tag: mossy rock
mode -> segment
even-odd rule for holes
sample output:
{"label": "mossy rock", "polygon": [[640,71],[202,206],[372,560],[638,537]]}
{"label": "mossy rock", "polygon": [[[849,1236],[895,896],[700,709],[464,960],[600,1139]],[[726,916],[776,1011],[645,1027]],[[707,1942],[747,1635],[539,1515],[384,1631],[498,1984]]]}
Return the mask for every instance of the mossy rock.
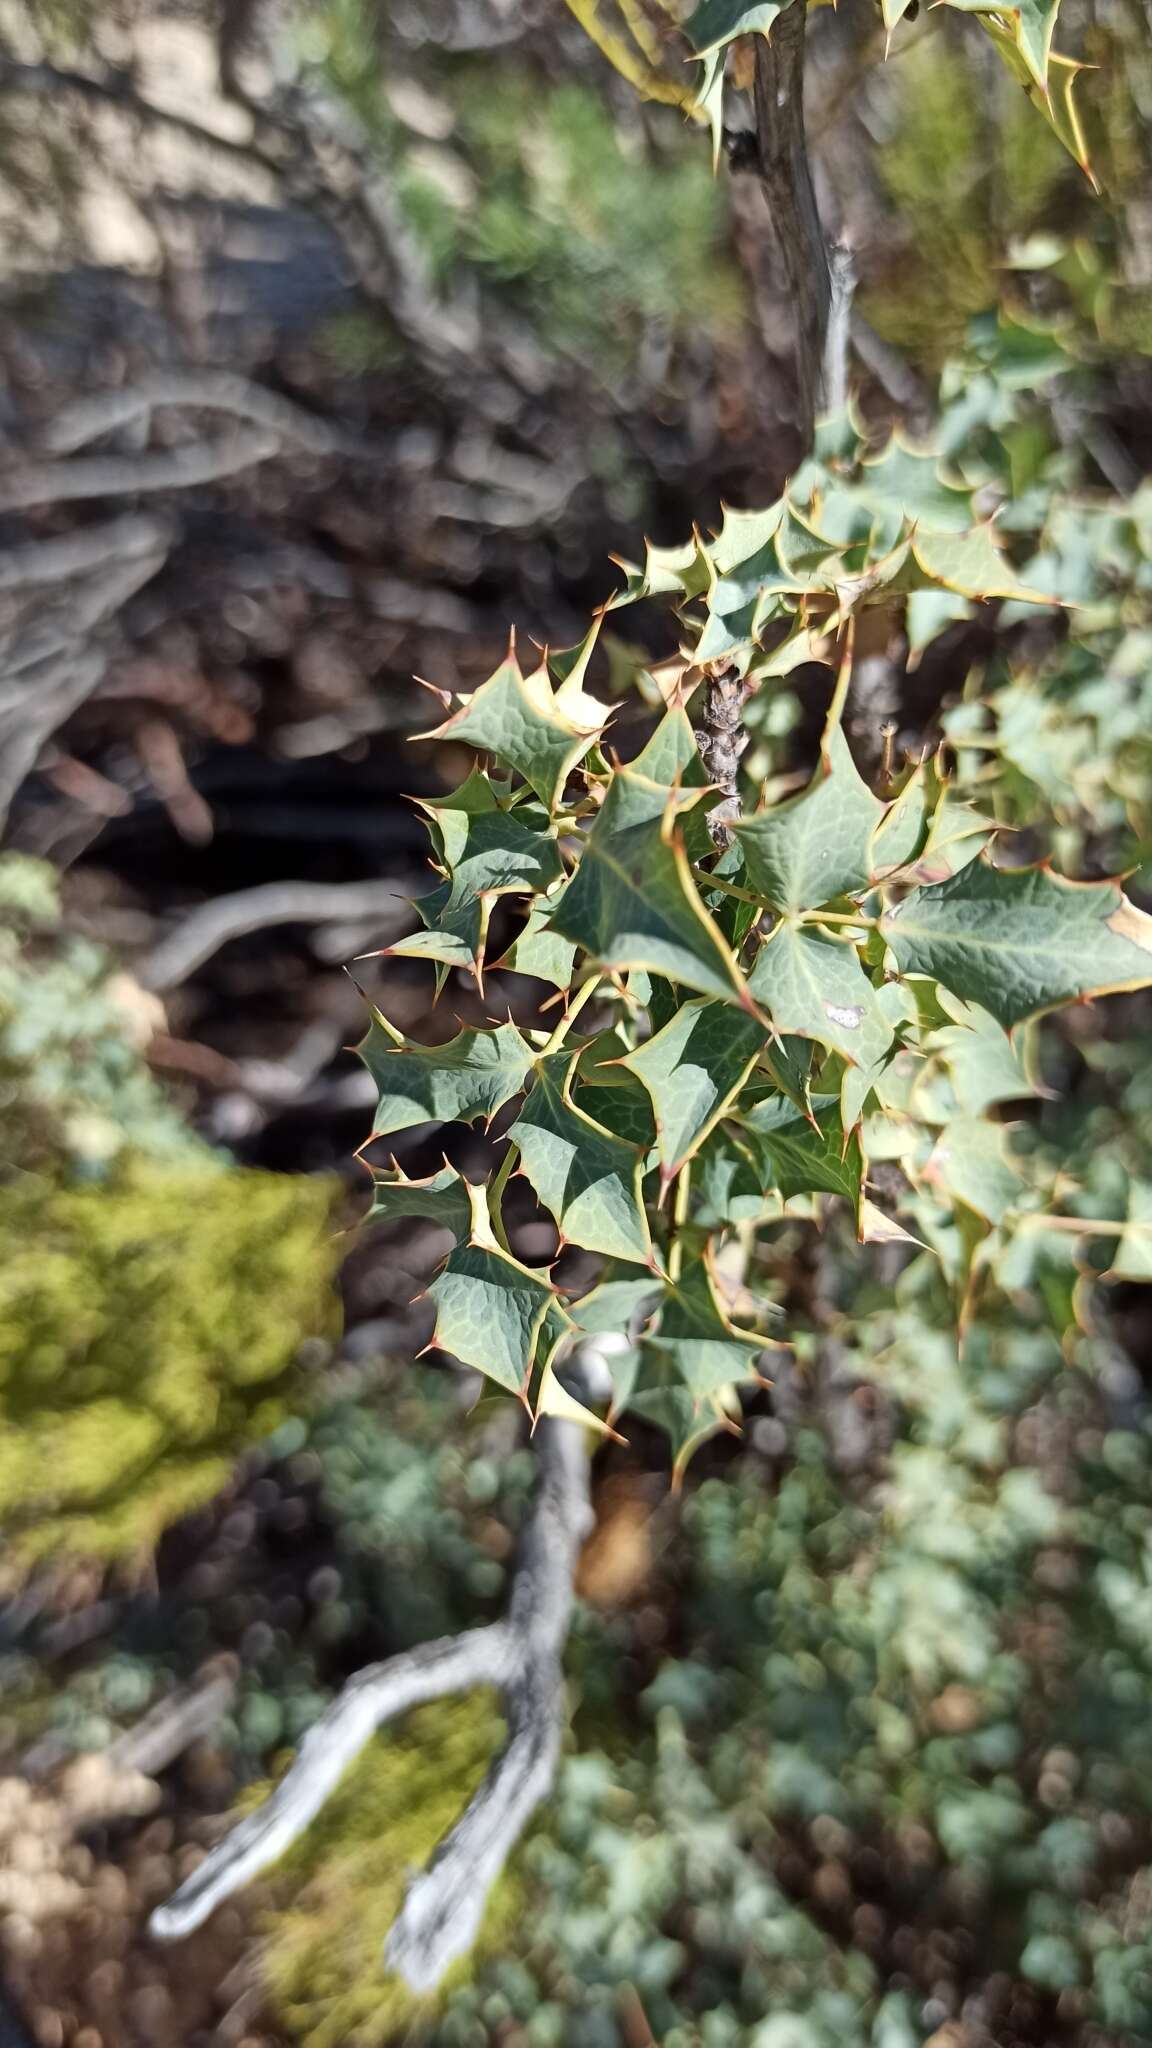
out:
{"label": "mossy rock", "polygon": [[138,1556],[152,1548],[165,1526],[219,1491],[241,1450],[271,1433],[288,1413],[293,1367],[304,1339],[334,1334],[333,1182],[218,1167],[212,1160],[191,1169],[130,1168],[98,1186],[64,1187],[33,1174],[0,1188],[0,1522],[9,1551],[27,1560],[49,1555]]}
{"label": "mossy rock", "polygon": [[486,1963],[510,1950],[525,1900],[515,1864],[497,1881],[474,1949],[449,1971],[434,1994],[416,1995],[383,1964],[383,1941],[396,1918],[409,1875],[427,1862],[433,1849],[460,1817],[506,1735],[495,1694],[480,1690],[419,1708],[373,1740],[349,1770],[313,1825],[278,1867],[275,1884],[287,1903],[272,1910],[263,1927],[262,1970],[278,2020],[303,2048],[380,2048],[397,2039],[419,2039],[461,1987]]}

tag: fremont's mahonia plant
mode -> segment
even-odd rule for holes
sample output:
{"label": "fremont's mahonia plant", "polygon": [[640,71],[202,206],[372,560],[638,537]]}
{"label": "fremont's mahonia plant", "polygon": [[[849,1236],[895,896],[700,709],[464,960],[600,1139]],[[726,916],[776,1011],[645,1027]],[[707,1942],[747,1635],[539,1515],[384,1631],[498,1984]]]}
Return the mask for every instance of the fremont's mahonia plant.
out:
{"label": "fremont's mahonia plant", "polygon": [[[431,1286],[438,1345],[541,1413],[581,1413],[562,1383],[564,1355],[582,1336],[608,1338],[613,1386],[608,1421],[633,1411],[668,1429],[681,1465],[698,1441],[738,1412],[739,1383],[771,1376],[772,1226],[805,1214],[818,1224],[829,1196],[849,1205],[864,1243],[906,1239],[900,1207],[941,1254],[963,1324],[979,1288],[996,1285],[996,1255],[1023,1225],[1044,1227],[1064,1190],[1011,1162],[996,1105],[1034,1095],[1030,1020],[1075,1000],[1152,983],[1152,922],[1113,881],[1074,883],[993,845],[999,827],[958,792],[941,755],[904,767],[878,796],[860,775],[841,726],[859,618],[879,606],[915,650],[992,598],[1039,606],[1056,601],[1019,580],[965,483],[896,438],[870,459],[851,420],[830,423],[786,495],[766,512],[727,512],[718,536],[648,553],[607,609],[655,596],[675,605],[684,641],[655,731],[635,760],[614,761],[604,732],[611,712],[585,688],[600,619],[580,648],[523,673],[514,653],[434,734],[476,748],[480,762],[457,791],[425,805],[441,884],[418,904],[425,928],[390,951],[435,962],[440,987],[451,969],[511,968],[561,992],[564,1014],[550,1034],[503,1021],[432,1048],[406,1041],[378,1010],[359,1050],[380,1089],[375,1139],[423,1124],[501,1120],[506,1150],[486,1186],[471,1185],[449,1166],[424,1181],[375,1168],[375,1217],[433,1217],[457,1242]],[[813,662],[838,670],[816,775],[807,788],[721,825],[689,713],[698,692],[723,676],[737,692],[772,692]],[[511,1255],[501,1201],[519,1169],[569,1245],[604,1261],[597,1284],[576,1295]],[[507,895],[526,913],[521,931],[499,961],[486,960],[490,910]],[[884,1207],[869,1183],[869,1150],[886,1164]]]}
{"label": "fremont's mahonia plant", "polygon": [[[723,132],[725,93],[733,48],[745,37],[768,36],[789,5],[826,4],[826,0],[701,0],[692,8],[679,7],[674,0],[568,0],[569,7],[608,59],[645,97],[673,102],[710,126],[718,153]],[[1008,69],[1078,163],[1088,170],[1084,136],[1074,99],[1075,83],[1083,65],[1052,48],[1060,0],[1020,0],[997,7],[988,0],[941,0],[943,4],[974,15]],[[875,0],[888,37],[914,8],[915,0]],[[686,71],[684,58],[697,60]]]}

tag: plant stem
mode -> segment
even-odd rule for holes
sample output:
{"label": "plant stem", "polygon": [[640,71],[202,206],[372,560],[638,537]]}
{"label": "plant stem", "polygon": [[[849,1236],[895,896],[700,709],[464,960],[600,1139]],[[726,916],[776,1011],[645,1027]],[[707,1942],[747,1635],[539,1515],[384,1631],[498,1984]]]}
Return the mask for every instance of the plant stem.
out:
{"label": "plant stem", "polygon": [[595,975],[583,984],[540,1052],[542,1058],[555,1051],[561,1046],[576,1018],[602,984],[603,975]]}
{"label": "plant stem", "polygon": [[699,865],[691,864],[692,875],[703,884],[764,910],[768,907],[760,896],[740,886],[733,884],[711,873]]}
{"label": "plant stem", "polygon": [[672,1215],[673,1235],[669,1250],[668,1272],[673,1283],[679,1279],[683,1256],[683,1244],[680,1232],[688,1217],[691,1188],[691,1160],[686,1160],[678,1175]]}
{"label": "plant stem", "polygon": [[511,1249],[503,1224],[500,1205],[503,1192],[516,1166],[519,1156],[519,1147],[514,1141],[509,1140],[502,1160],[487,1189],[487,1205],[492,1227],[498,1243],[505,1252],[511,1255]]}
{"label": "plant stem", "polygon": [[832,282],[807,151],[804,121],[804,74],[807,0],[790,0],[774,23],[771,36],[756,35],[754,96],[760,176],[769,206],[796,312],[796,345],[800,425],[805,450],[810,447],[822,394],[826,339],[832,303]]}

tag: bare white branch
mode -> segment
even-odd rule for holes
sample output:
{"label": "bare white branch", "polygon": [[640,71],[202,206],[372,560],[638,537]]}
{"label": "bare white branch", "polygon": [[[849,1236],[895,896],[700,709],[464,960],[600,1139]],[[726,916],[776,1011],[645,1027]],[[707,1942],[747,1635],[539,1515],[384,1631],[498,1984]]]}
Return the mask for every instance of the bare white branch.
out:
{"label": "bare white branch", "polygon": [[481,1685],[496,1685],[504,1699],[509,1731],[507,1742],[464,1814],[411,1884],[385,1948],[385,1960],[416,1991],[430,1990],[475,1939],[492,1886],[525,1826],[552,1784],[562,1736],[564,1709],[561,1657],[570,1617],[576,1559],[589,1526],[588,1461],[581,1427],[569,1421],[545,1420],[536,1434],[540,1483],[522,1535],[507,1615],[496,1624],[422,1647],[356,1674],[306,1737],[292,1766],[267,1803],[228,1834],[149,1924],[159,1939],[180,1939],[202,1923],[217,1906],[281,1856],[316,1816],[353,1760],[381,1725],[421,1703]]}
{"label": "bare white branch", "polygon": [[232,414],[314,454],[363,454],[363,445],[347,433],[295,403],[243,377],[227,372],[191,368],[153,372],[126,386],[84,397],[62,408],[44,427],[39,440],[47,452],[69,455],[104,434],[122,429],[158,407],[189,407]]}
{"label": "bare white branch", "polygon": [[201,441],[173,449],[89,457],[31,465],[13,470],[0,486],[0,512],[46,504],[191,487],[228,477],[264,461],[281,451],[281,439],[265,429],[241,429],[225,441]]}
{"label": "bare white branch", "polygon": [[144,986],[162,993],[178,985],[229,941],[269,926],[362,918],[388,924],[393,935],[411,908],[411,896],[393,880],[340,884],[294,882],[265,884],[215,899],[193,910],[147,955],[137,972]]}

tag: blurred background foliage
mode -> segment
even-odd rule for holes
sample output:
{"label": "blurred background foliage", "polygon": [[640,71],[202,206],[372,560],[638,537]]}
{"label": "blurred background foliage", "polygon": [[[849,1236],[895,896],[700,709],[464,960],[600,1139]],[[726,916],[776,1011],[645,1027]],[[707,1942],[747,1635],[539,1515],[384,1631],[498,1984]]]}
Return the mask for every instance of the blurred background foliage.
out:
{"label": "blurred background foliage", "polygon": [[[485,674],[509,624],[567,641],[615,580],[605,556],[770,496],[791,460],[789,317],[753,179],[721,171],[674,109],[638,103],[556,5],[396,8],[339,0],[298,13],[283,62],[294,92],[335,105],[362,174],[380,179],[426,321],[370,281],[299,163],[283,188],[231,183],[210,150],[158,157],[151,132],[0,81],[7,290],[1,430],[18,456],[64,401],[162,366],[236,368],[393,451],[371,474],[300,457],[190,494],[163,570],[117,617],[104,684],[59,730],[15,807],[0,876],[0,1519],[7,1539],[0,1644],[3,1785],[110,1748],[209,1664],[227,1668],[228,1710],[157,1772],[156,1798],[76,1823],[65,1902],[27,1828],[3,1835],[2,1975],[44,2048],[379,2047],[394,2040],[508,2048],[1112,2048],[1152,2038],[1152,1514],[1149,1391],[1152,1084],[1146,1006],[1116,997],[1042,1029],[1007,1075],[938,1055],[913,1085],[999,1103],[1012,1172],[1064,1184],[1066,1217],[1099,1221],[1099,1233],[1019,1231],[955,1345],[955,1303],[982,1233],[948,1238],[926,1193],[916,1223],[930,1250],[861,1250],[840,1218],[782,1226],[772,1250],[797,1362],[669,1501],[662,1443],[639,1427],[597,1465],[598,1520],[569,1657],[574,1726],[557,1793],[509,1870],[474,1958],[417,2008],[376,1961],[397,1891],[500,1739],[491,1701],[427,1710],[372,1747],[291,1861],[177,1952],[157,1953],[140,1928],[236,1799],[256,1796],[351,1669],[498,1611],[533,1469],[511,1420],[413,1357],[428,1335],[410,1301],[438,1248],[428,1235],[376,1229],[346,1243],[344,1341],[333,1327],[334,1232],[364,1205],[347,1162],[367,1123],[350,1058],[360,1008],[336,964],[381,937],[363,921],[243,932],[156,994],[154,949],[189,910],[248,885],[389,877],[421,887],[400,790],[451,787],[461,761],[395,739],[428,723],[413,672],[450,686]],[[1020,606],[930,620],[921,646],[870,646],[848,712],[861,758],[947,739],[968,800],[1069,876],[1134,870],[1139,894],[1152,859],[1152,220],[1152,41],[1143,0],[1066,3],[1102,195],[1097,199],[961,23],[905,23],[886,66],[873,9],[820,10],[811,24],[811,118],[826,216],[852,234],[860,273],[859,429],[874,441],[894,417],[935,437],[944,474],[979,486],[1021,573],[1072,602],[1063,620]],[[218,102],[189,99],[200,51],[248,10],[38,3],[3,9],[5,63],[127,68],[133,88],[220,123]],[[812,763],[823,703],[805,671],[756,699],[748,773],[784,784]],[[610,650],[625,739],[647,730],[664,645],[642,616]],[[443,1038],[476,997],[455,981],[435,1016],[419,968],[382,969],[397,1020]],[[3,522],[3,546],[73,531],[67,503]],[[893,1115],[868,1132],[875,1175],[899,1174],[904,1133]],[[446,370],[434,347],[438,317],[467,340]],[[549,1256],[538,1214],[524,1213],[520,1255]],[[505,974],[500,995],[529,1016],[533,991]]]}

